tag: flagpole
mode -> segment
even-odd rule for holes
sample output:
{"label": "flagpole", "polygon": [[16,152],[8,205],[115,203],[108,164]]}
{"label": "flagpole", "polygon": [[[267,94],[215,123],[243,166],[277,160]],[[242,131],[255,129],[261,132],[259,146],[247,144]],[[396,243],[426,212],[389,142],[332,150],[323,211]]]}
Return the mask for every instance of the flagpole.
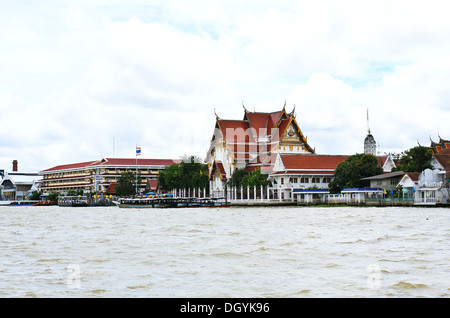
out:
{"label": "flagpole", "polygon": [[138,170],[137,157],[138,156],[137,151],[137,143],[136,146],[136,151],[135,149],[136,155],[136,195],[138,194],[138,190],[137,179]]}

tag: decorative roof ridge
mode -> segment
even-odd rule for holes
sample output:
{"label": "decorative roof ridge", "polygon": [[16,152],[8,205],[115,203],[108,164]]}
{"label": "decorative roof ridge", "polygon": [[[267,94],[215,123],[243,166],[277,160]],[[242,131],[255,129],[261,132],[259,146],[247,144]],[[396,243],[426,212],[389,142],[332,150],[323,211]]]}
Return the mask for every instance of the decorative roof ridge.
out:
{"label": "decorative roof ridge", "polygon": [[222,121],[235,121],[244,122],[248,122],[248,120],[246,119],[238,120],[240,119],[222,119],[220,118],[217,120]]}
{"label": "decorative roof ridge", "polygon": [[348,157],[351,155],[346,155],[330,154],[326,154],[308,153],[280,153],[280,156],[304,156],[329,157]]}

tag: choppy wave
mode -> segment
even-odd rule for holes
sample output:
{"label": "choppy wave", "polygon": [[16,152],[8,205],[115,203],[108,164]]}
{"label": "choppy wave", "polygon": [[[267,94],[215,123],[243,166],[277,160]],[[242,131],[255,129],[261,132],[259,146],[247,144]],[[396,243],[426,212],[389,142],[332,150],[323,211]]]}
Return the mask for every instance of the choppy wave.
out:
{"label": "choppy wave", "polygon": [[448,297],[450,292],[449,213],[447,209],[421,208],[232,208],[228,209],[124,210],[115,207],[101,208],[15,207],[0,207],[0,297]]}

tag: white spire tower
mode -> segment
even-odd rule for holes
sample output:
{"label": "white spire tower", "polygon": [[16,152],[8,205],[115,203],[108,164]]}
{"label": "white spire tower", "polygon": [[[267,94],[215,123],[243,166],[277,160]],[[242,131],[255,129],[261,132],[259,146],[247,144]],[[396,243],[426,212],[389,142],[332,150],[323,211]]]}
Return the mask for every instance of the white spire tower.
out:
{"label": "white spire tower", "polygon": [[369,112],[367,108],[367,122],[368,134],[365,139],[364,142],[364,153],[367,154],[371,154],[375,156],[376,156],[376,150],[377,152],[376,146],[376,142],[372,134],[371,133],[369,125]]}

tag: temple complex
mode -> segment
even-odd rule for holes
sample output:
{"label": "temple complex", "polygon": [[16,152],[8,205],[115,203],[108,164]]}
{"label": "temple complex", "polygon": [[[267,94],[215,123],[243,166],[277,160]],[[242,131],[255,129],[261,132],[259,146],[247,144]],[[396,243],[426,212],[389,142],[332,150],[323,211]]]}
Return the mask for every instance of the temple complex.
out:
{"label": "temple complex", "polygon": [[206,159],[208,164],[212,191],[224,189],[224,184],[237,168],[245,168],[250,171],[258,168],[265,172],[271,171],[279,153],[300,154],[314,154],[315,150],[307,143],[307,138],[302,132],[295,118],[295,107],[289,114],[284,107],[280,110],[273,112],[250,112],[244,107],[244,115],[242,120],[221,119],[216,113],[216,120],[215,127]]}
{"label": "temple complex", "polygon": [[[348,155],[318,155],[313,147],[308,144],[307,139],[297,123],[295,113],[295,107],[291,112],[287,112],[284,106],[281,110],[273,112],[250,112],[244,106],[244,115],[242,120],[221,119],[216,113],[215,127],[206,159],[209,168],[210,184],[210,194],[217,196],[224,195],[225,185],[236,169],[244,169],[249,172],[259,169],[268,176],[269,185],[265,197],[275,199],[293,199],[294,191],[310,189],[319,189],[323,191],[328,191],[328,185],[332,180],[337,165],[346,159]],[[377,156],[380,165],[387,173],[395,166],[391,156]],[[365,153],[376,155],[376,143],[370,131],[365,141]]]}

